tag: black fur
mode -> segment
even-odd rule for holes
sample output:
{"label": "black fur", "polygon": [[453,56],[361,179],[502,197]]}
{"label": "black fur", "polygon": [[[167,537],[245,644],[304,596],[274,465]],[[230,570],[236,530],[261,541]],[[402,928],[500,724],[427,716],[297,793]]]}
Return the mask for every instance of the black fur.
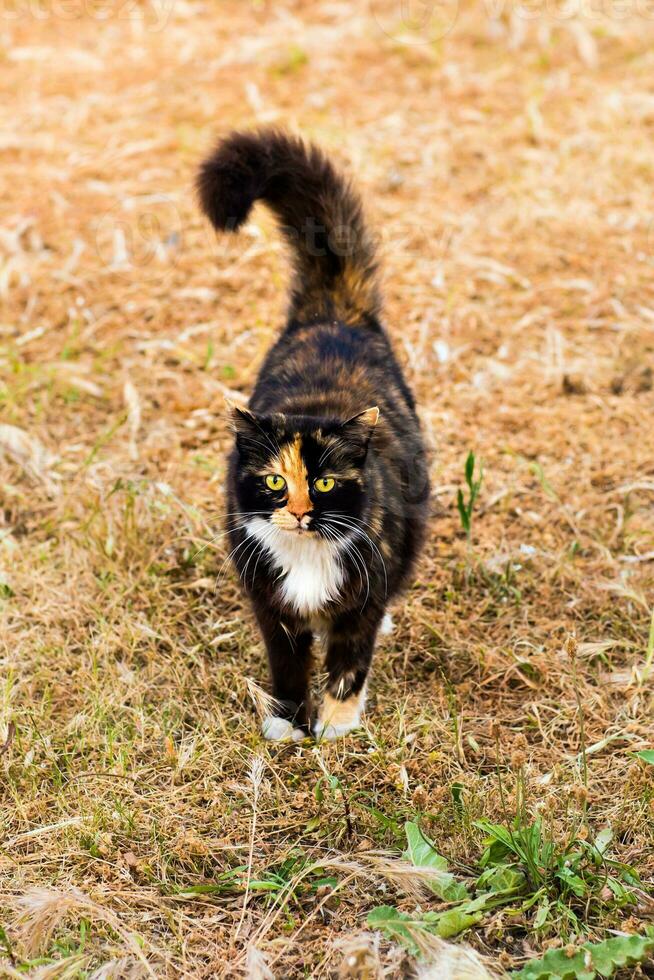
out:
{"label": "black fur", "polygon": [[233,133],[219,144],[214,152],[201,166],[197,182],[201,207],[217,230],[236,230],[243,224],[256,200],[263,200],[279,219],[281,231],[292,246],[296,268],[292,291],[290,317],[303,322],[334,318],[375,321],[379,308],[374,247],[364,224],[360,201],[348,184],[335,171],[329,160],[316,147],[306,147],[301,140],[279,131],[270,130],[257,133]]}
{"label": "black fur", "polygon": [[[198,183],[203,209],[218,229],[239,227],[256,199],[262,199],[273,209],[295,251],[296,271],[288,324],[264,361],[247,411],[234,410],[235,446],[230,458],[228,490],[230,536],[236,565],[251,599],[267,647],[273,680],[273,693],[288,718],[307,728],[310,719],[309,682],[312,631],[317,625],[328,635],[326,663],[329,693],[342,700],[359,692],[366,681],[378,629],[389,599],[406,583],[424,535],[429,493],[426,458],[413,398],[378,318],[379,308],[375,260],[356,195],[317,148],[306,148],[300,140],[275,131],[232,135],[222,142],[201,169]],[[309,614],[288,604],[280,586],[279,571],[264,543],[247,535],[254,514],[272,528],[279,520],[305,520],[307,534],[326,540],[338,539],[345,575],[339,594]],[[306,491],[295,493],[291,479],[283,490],[270,490],[265,481],[266,472],[280,473],[280,458],[299,468]],[[339,224],[348,228],[349,251],[341,255],[330,243],[330,235]],[[298,232],[304,227],[323,228],[317,251]],[[320,494],[314,482],[325,475],[336,480],[332,491]]]}

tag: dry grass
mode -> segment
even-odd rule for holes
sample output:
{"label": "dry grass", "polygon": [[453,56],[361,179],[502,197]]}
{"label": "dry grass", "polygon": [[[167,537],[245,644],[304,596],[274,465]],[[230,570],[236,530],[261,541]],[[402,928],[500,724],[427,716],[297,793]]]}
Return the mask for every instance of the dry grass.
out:
{"label": "dry grass", "polygon": [[[643,9],[461,4],[451,32],[426,44],[401,35],[397,3],[292,2],[63,5],[18,0],[0,11],[0,325],[1,357],[0,704],[0,920],[7,934],[1,973],[39,977],[400,976],[409,968],[401,952],[365,930],[365,912],[383,901],[414,909],[420,884],[396,859],[399,837],[380,817],[419,819],[456,870],[471,871],[481,851],[477,817],[501,818],[491,721],[498,720],[508,795],[512,793],[511,752],[524,734],[530,813],[540,808],[560,838],[579,817],[580,701],[589,756],[590,829],[613,826],[616,856],[638,868],[646,893],[654,882],[653,776],[629,754],[652,743],[652,684],[643,671],[652,605],[654,454],[653,124],[654,22]],[[190,191],[194,167],[216,132],[271,121],[297,127],[335,152],[362,184],[385,253],[387,320],[421,405],[438,492],[430,540],[415,583],[394,614],[398,628],[378,652],[366,732],[333,745],[270,748],[259,740],[255,707],[265,675],[260,643],[238,593],[218,533],[227,440],[223,395],[245,396],[283,314],[286,267],[281,245],[263,213],[234,241],[216,243],[198,215]],[[560,922],[538,936],[501,911],[466,938],[500,968],[567,937]],[[469,554],[454,503],[469,448],[486,462]],[[629,912],[588,910],[589,934],[638,930],[652,912],[645,899]],[[251,887],[276,868],[286,883],[276,897]],[[318,801],[313,791],[327,772],[343,787]],[[341,889],[309,888],[319,864]],[[563,653],[570,632],[580,641],[576,666]]]}

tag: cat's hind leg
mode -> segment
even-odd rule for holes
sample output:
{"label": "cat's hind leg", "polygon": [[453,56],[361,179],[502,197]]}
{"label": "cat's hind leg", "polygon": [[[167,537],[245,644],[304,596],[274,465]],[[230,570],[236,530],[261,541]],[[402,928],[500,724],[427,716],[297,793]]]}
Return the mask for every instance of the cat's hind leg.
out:
{"label": "cat's hind leg", "polygon": [[379,629],[379,634],[382,636],[387,636],[392,634],[395,629],[395,625],[391,612],[386,611],[382,619]]}

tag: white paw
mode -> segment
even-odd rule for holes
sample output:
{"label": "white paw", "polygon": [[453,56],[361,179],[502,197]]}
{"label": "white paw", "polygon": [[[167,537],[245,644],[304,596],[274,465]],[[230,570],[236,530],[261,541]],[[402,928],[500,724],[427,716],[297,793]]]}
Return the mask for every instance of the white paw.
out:
{"label": "white paw", "polygon": [[380,635],[384,636],[388,636],[394,632],[395,626],[391,613],[386,612],[384,616],[380,625],[379,630]]}
{"label": "white paw", "polygon": [[269,716],[263,719],[262,726],[262,733],[264,738],[271,741],[300,741],[306,736],[302,729],[295,727],[291,721],[277,716]]}
{"label": "white paw", "polygon": [[313,732],[318,739],[333,740],[345,735],[361,726],[361,717],[365,703],[365,687],[357,694],[343,700],[336,699],[328,693],[325,694],[319,717],[313,725]]}
{"label": "white paw", "polygon": [[332,741],[349,733],[359,727],[361,723],[359,718],[351,722],[342,724],[325,723],[319,720],[314,723],[313,729],[315,737],[322,740]]}

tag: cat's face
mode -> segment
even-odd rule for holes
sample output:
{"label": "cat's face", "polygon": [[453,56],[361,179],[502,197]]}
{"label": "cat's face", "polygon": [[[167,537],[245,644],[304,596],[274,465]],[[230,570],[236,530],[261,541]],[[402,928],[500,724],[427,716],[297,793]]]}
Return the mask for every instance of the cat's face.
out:
{"label": "cat's face", "polygon": [[364,472],[369,441],[378,417],[378,408],[371,408],[344,422],[300,416],[275,415],[264,417],[236,408],[232,412],[237,447],[236,494],[240,513],[268,521],[271,526],[292,535],[317,535],[333,541],[348,536],[364,510],[366,494]]}

